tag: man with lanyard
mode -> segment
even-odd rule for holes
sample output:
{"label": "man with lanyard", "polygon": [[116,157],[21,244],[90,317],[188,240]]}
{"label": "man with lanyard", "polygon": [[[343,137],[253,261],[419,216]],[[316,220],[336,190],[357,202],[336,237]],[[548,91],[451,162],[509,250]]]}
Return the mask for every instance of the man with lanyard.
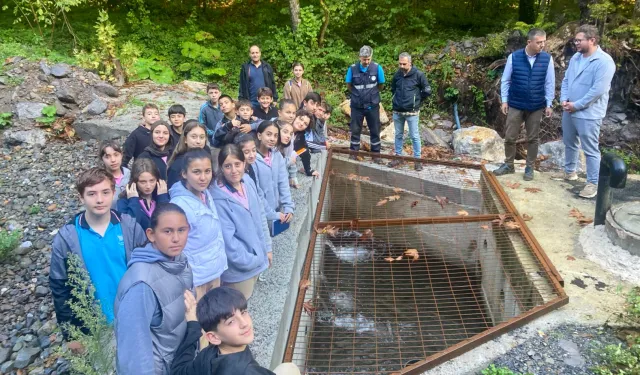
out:
{"label": "man with lanyard", "polygon": [[[371,61],[373,52],[371,47],[365,45],[360,49],[359,56],[360,62],[351,65],[347,72],[345,80],[348,88],[351,93],[351,119],[350,124],[351,138],[350,149],[354,151],[358,151],[360,147],[360,138],[363,122],[365,118],[370,132],[371,152],[376,153],[380,153],[381,142],[380,139],[380,116],[379,112],[380,92],[385,81],[384,73],[382,67],[376,63]],[[374,161],[380,165],[384,162],[379,158],[374,158]],[[351,155],[351,159],[356,159],[355,155]]]}

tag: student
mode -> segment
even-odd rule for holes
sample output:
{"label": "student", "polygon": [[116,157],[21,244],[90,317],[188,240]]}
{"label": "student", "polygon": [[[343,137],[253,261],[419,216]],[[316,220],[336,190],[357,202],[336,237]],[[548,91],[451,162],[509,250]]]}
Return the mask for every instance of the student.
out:
{"label": "student", "polygon": [[149,242],[146,246],[135,249],[128,264],[128,268],[119,285],[114,308],[116,312],[115,325],[115,334],[117,345],[117,374],[158,375],[169,375],[175,351],[185,336],[187,326],[185,316],[184,292],[192,288],[192,274],[183,251],[190,229],[185,213],[180,207],[170,203],[165,203],[158,206],[151,217],[151,224],[146,233]]}
{"label": "student", "polygon": [[171,125],[169,129],[173,146],[177,144],[181,135],[183,131],[183,125],[185,121],[186,117],[186,109],[182,105],[178,104],[173,104],[168,110],[168,114]]}
{"label": "student", "polygon": [[292,125],[294,134],[293,137],[293,146],[295,153],[300,157],[306,175],[309,176],[320,177],[319,172],[312,169],[311,166],[311,157],[308,144],[305,138],[306,131],[313,116],[307,110],[299,110],[296,115],[296,117]]}
{"label": "student", "polygon": [[145,148],[145,151],[139,155],[139,158],[144,158],[151,159],[156,165],[160,174],[160,179],[165,180],[167,179],[167,162],[172,150],[172,139],[170,133],[170,128],[169,124],[163,121],[156,121],[151,127],[151,135],[152,141],[150,145]]}
{"label": "student", "polygon": [[312,91],[312,87],[308,80],[301,78],[304,72],[304,68],[302,63],[298,62],[294,62],[292,66],[293,73],[294,77],[286,82],[283,91],[285,99],[291,99],[295,104],[298,109],[307,94]]}
{"label": "student", "polygon": [[278,119],[279,121],[283,121],[288,123],[292,123],[295,118],[297,108],[295,104],[292,100],[288,99],[283,99],[279,102]]}
{"label": "student", "polygon": [[[190,292],[184,292],[185,317],[187,324],[187,332],[176,352],[171,370],[171,375],[239,375],[301,375],[299,370],[293,363],[284,363],[280,365],[272,372],[260,366],[255,360],[248,346],[253,342],[254,336],[252,320],[247,308],[247,301],[239,291],[228,287],[221,287],[208,292],[196,305],[196,300]],[[205,331],[205,337],[211,345],[196,355],[198,339],[201,335],[201,331]]]}
{"label": "student", "polygon": [[219,100],[221,93],[219,85],[215,83],[209,83],[206,89],[209,100],[202,105],[200,109],[200,113],[198,121],[206,126],[208,136],[212,137],[215,131],[217,125],[223,117],[223,114],[220,109]]}
{"label": "student", "polygon": [[117,210],[122,213],[126,213],[134,218],[144,230],[148,229],[150,225],[150,219],[157,205],[161,203],[168,203],[169,199],[166,182],[161,179],[157,167],[152,160],[145,158],[140,158],[134,162],[132,167],[131,178],[129,182],[117,203]]}
{"label": "student", "polygon": [[327,102],[323,101],[320,105],[317,105],[314,115],[315,119],[315,124],[306,129],[305,137],[311,153],[316,153],[328,149],[327,134],[327,129],[326,122],[331,115],[332,107]]}
{"label": "student", "polygon": [[151,144],[150,129],[152,124],[160,119],[158,107],[154,104],[148,103],[143,106],[142,112],[143,118],[143,123],[134,130],[126,139],[123,147],[124,153],[122,163],[124,166],[128,166],[131,160],[138,157],[145,149],[145,148]]}
{"label": "student", "polygon": [[244,155],[245,159],[245,173],[251,177],[256,185],[258,184],[255,174],[254,168],[251,167],[255,163],[257,155],[257,145],[256,137],[251,133],[246,134],[242,134],[235,138],[234,143],[240,148]]}
{"label": "student", "polygon": [[244,99],[240,99],[235,102],[236,113],[242,120],[254,123],[259,119],[253,115],[253,109],[250,101]]}
{"label": "student", "polygon": [[167,163],[167,185],[169,189],[177,182],[181,181],[181,173],[184,162],[184,154],[191,149],[203,149],[210,153],[209,147],[207,146],[206,127],[196,120],[188,120],[185,124],[183,134]]}
{"label": "student", "polygon": [[225,245],[221,229],[221,222],[209,191],[209,187],[213,176],[213,165],[210,152],[200,149],[191,149],[185,154],[182,172],[182,181],[173,185],[170,190],[171,202],[177,204],[185,211],[191,229],[187,243],[184,251],[192,268],[196,295],[197,300],[201,298],[207,291],[220,285],[220,277],[227,268],[227,258],[225,252]]}
{"label": "student", "polygon": [[273,101],[273,95],[272,90],[266,87],[263,87],[258,90],[258,99],[259,105],[253,107],[254,116],[260,119],[264,120],[268,120],[273,119],[278,117],[278,111],[276,107],[272,105]]}
{"label": "student", "polygon": [[217,125],[212,144],[219,148],[227,144],[232,143],[235,136],[240,133],[247,133],[253,130],[250,123],[237,115],[235,104],[230,96],[226,95],[222,95],[220,98],[220,103],[224,116],[220,123]]}
{"label": "student", "polygon": [[269,231],[262,200],[254,182],[249,176],[245,176],[245,160],[243,152],[237,145],[230,144],[223,147],[218,156],[219,173],[217,179],[212,185],[212,196],[222,224],[222,230],[227,258],[228,268],[221,276],[222,284],[233,288],[242,292],[246,299],[250,299],[258,276],[271,265],[272,257],[271,242],[266,240],[269,236]]}
{"label": "student", "polygon": [[296,163],[297,157],[292,140],[293,136],[293,128],[292,124],[280,121],[276,122],[280,128],[280,145],[279,149],[286,162],[288,174],[289,174],[289,186],[297,189],[299,187],[297,177],[297,168]]}
{"label": "student", "polygon": [[[74,314],[69,304],[71,298],[71,288],[68,284],[68,260],[70,255],[76,255],[87,271],[95,290],[95,295],[108,322],[112,322],[114,316],[113,305],[115,299],[119,281],[125,273],[128,262],[134,249],[145,244],[146,238],[143,230],[130,215],[109,209],[116,189],[112,174],[101,168],[92,168],[81,173],[76,183],[76,187],[86,211],[76,214],[72,220],[61,228],[53,239],[49,277],[49,283],[51,290],[58,324],[62,329],[65,339],[69,338],[65,324],[68,323],[82,329],[82,320]],[[71,342],[69,348],[81,349],[79,343]]]}
{"label": "student", "polygon": [[262,190],[268,203],[270,209],[266,210],[267,214],[267,219],[271,221],[279,220],[283,223],[288,223],[293,219],[294,206],[288,182],[288,176],[286,162],[282,154],[278,151],[279,135],[279,129],[276,124],[268,120],[262,122],[257,129],[258,147],[258,154],[255,162],[252,166],[259,186]]}
{"label": "student", "polygon": [[122,149],[115,141],[109,140],[111,141],[105,141],[101,143],[99,151],[99,156],[106,170],[114,176],[115,188],[114,200],[112,201],[111,208],[116,210],[117,202],[117,198],[124,190],[130,178],[130,170],[122,166]]}
{"label": "student", "polygon": [[304,109],[311,113],[315,113],[316,109],[321,103],[321,97],[318,93],[314,92],[309,92],[304,98],[300,106],[300,109]]}

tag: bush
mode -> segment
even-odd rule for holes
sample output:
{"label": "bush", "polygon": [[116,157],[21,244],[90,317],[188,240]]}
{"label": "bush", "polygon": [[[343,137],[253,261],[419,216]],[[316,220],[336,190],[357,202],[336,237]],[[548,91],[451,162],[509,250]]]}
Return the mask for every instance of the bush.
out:
{"label": "bush", "polygon": [[21,233],[18,231],[12,231],[0,230],[0,262],[3,262],[10,258],[14,249],[19,245],[21,237]]}
{"label": "bush", "polygon": [[[482,375],[523,375],[523,374],[518,373],[514,372],[508,368],[504,367],[496,367],[496,366],[492,364],[486,369],[481,372]],[[525,374],[524,375],[532,375],[529,373]]]}
{"label": "bush", "polygon": [[482,48],[478,50],[478,56],[482,57],[491,58],[499,58],[504,57],[507,38],[508,36],[508,31],[502,31],[504,32],[493,34],[487,35],[487,39],[486,43]]}

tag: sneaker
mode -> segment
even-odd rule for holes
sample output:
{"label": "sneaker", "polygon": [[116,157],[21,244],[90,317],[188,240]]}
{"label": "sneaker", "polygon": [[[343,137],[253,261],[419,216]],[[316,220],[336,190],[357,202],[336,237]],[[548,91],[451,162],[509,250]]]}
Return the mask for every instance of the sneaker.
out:
{"label": "sneaker", "polygon": [[504,163],[497,169],[492,172],[495,176],[501,176],[515,173],[515,170],[513,165],[508,164]]}
{"label": "sneaker", "polygon": [[528,165],[525,169],[523,179],[526,181],[532,181],[534,178],[534,171],[532,167],[528,167]]}
{"label": "sneaker", "polygon": [[395,168],[401,165],[402,164],[402,160],[398,159],[394,159],[386,165],[390,168]]}
{"label": "sneaker", "polygon": [[385,162],[382,158],[376,157],[374,157],[373,160],[374,163],[381,165],[385,164]]}
{"label": "sneaker", "polygon": [[423,166],[421,162],[416,162],[414,166],[415,171],[421,171],[423,170]]}
{"label": "sneaker", "polygon": [[594,198],[597,194],[598,186],[595,184],[591,183],[587,183],[584,188],[580,191],[579,196],[583,198]]}
{"label": "sneaker", "polygon": [[574,181],[578,180],[578,176],[576,172],[575,171],[573,172],[560,172],[554,173],[550,176],[552,180],[563,181]]}

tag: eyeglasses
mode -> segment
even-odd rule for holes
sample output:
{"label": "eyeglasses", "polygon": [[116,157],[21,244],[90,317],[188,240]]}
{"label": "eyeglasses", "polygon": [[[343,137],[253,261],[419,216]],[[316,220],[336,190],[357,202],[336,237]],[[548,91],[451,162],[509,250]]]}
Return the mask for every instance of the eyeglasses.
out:
{"label": "eyeglasses", "polygon": [[592,38],[579,39],[577,38],[572,41],[576,44],[582,43],[583,41],[587,41]]}

